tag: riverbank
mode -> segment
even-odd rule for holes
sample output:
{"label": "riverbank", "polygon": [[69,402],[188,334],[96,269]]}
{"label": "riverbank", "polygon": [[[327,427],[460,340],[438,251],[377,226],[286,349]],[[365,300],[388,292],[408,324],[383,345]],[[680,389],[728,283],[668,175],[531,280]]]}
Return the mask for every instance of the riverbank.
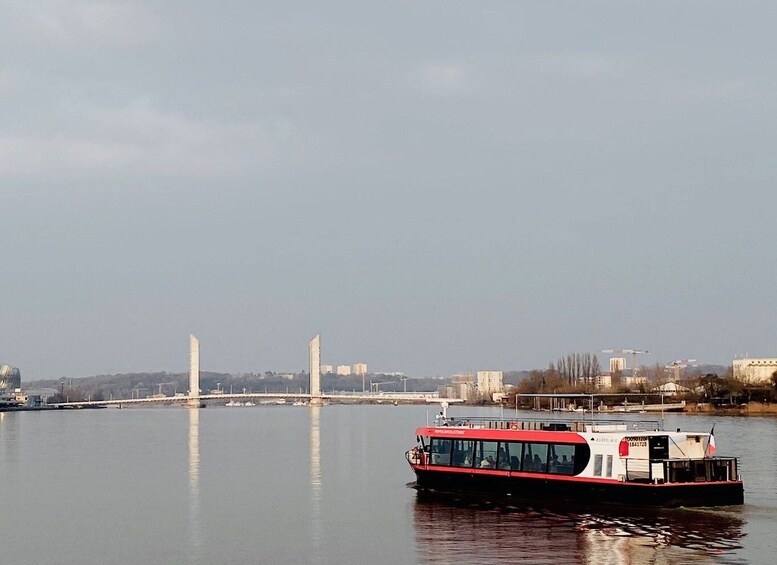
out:
{"label": "riverbank", "polygon": [[709,403],[687,403],[684,411],[687,413],[702,413],[710,415],[777,415],[777,404],[773,403],[751,402],[739,405],[731,405],[715,406]]}

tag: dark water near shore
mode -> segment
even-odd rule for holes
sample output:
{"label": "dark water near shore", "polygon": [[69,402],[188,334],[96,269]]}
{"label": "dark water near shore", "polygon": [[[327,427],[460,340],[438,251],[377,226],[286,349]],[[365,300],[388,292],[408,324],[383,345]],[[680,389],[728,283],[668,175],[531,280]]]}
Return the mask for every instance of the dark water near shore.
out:
{"label": "dark water near shore", "polygon": [[[777,419],[670,415],[664,427],[708,432],[714,422],[719,454],[739,456],[746,489],[746,504],[740,508],[603,513],[594,509],[522,509],[508,512],[425,501],[407,486],[414,478],[402,455],[414,442],[414,430],[436,412],[432,406],[328,406],[323,408],[258,406],[233,408],[213,407],[197,411],[175,408],[7,413],[0,414],[0,562],[40,564],[159,563],[490,563],[584,564],[772,563],[777,552]],[[473,410],[456,408],[456,415],[472,414]]]}

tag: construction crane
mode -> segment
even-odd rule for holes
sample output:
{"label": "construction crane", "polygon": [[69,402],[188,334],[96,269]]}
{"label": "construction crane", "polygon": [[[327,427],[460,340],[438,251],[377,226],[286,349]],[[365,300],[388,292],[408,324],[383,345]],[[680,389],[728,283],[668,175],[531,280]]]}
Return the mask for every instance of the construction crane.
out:
{"label": "construction crane", "polygon": [[[157,383],[158,391],[158,393],[154,396],[158,398],[166,396],[162,391],[162,387],[164,386],[171,385],[176,385],[178,384],[174,381],[170,381],[172,382],[167,382]],[[175,391],[176,393],[177,391],[177,386]]]}
{"label": "construction crane", "polygon": [[380,392],[379,387],[379,386],[388,384],[392,384],[396,385],[397,383],[394,381],[374,382],[370,381],[371,392],[372,391],[374,387],[374,392],[376,393]]}
{"label": "construction crane", "polygon": [[683,360],[676,360],[669,364],[664,367],[667,369],[673,370],[674,374],[674,381],[675,383],[679,382],[680,378],[680,373],[681,369],[689,367],[694,367],[698,366],[696,359],[685,359]]}
{"label": "construction crane", "polygon": [[612,353],[631,354],[633,361],[632,376],[636,376],[638,371],[637,358],[637,354],[650,354],[650,352],[646,350],[626,349],[606,349],[600,351],[603,353]]}

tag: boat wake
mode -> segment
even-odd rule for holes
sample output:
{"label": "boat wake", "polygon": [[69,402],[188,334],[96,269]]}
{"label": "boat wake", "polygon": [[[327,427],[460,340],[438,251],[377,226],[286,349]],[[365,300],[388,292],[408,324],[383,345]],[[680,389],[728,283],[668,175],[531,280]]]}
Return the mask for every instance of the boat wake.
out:
{"label": "boat wake", "polygon": [[[625,511],[620,507],[617,512],[585,512],[578,509],[515,507],[494,507],[460,499],[452,499],[419,492],[414,507],[416,533],[422,561],[446,562],[446,558],[490,563],[513,561],[520,554],[522,563],[666,563],[743,563],[734,553],[742,547],[742,517],[738,512],[715,509],[682,509]],[[485,561],[478,549],[486,546],[493,552]],[[559,559],[559,551],[563,551],[564,559]]]}

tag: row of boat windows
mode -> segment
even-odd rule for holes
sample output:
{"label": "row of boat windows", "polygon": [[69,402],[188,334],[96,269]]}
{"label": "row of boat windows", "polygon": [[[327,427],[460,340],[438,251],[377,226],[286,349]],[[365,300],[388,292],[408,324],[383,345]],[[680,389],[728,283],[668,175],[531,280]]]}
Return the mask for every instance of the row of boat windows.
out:
{"label": "row of boat windows", "polygon": [[430,465],[491,469],[570,475],[578,474],[585,468],[590,458],[590,448],[584,444],[562,444],[558,443],[470,440],[439,438],[423,438],[424,451],[428,454]]}

